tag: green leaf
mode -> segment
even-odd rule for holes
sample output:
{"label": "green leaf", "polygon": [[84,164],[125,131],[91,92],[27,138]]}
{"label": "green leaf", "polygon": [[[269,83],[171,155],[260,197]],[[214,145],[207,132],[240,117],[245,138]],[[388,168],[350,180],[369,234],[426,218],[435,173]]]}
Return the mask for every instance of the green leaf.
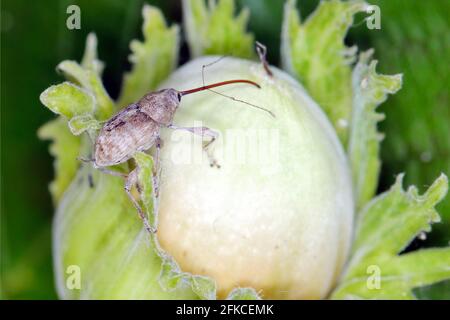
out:
{"label": "green leaf", "polygon": [[129,59],[133,66],[132,71],[125,75],[122,91],[119,101],[119,106],[127,105],[135,101],[148,92],[157,88],[160,83],[171,73],[176,66],[178,58],[179,42],[179,27],[175,25],[169,28],[167,26],[161,11],[156,7],[145,5],[143,9],[144,24],[142,30],[144,37],[144,42],[133,40],[130,45],[132,52]]}
{"label": "green leaf", "polygon": [[162,259],[161,272],[158,281],[162,288],[167,291],[171,291],[176,289],[182,286],[185,282],[187,278],[185,274],[181,273],[178,266],[172,257],[168,256],[169,255],[164,256],[161,249],[160,259]]}
{"label": "green leaf", "polygon": [[[194,275],[181,271],[175,260],[162,249],[159,245],[156,235],[154,233],[151,237],[151,241],[153,245],[153,249],[161,260],[161,272],[159,278],[159,283],[164,290],[169,291],[189,287],[202,299],[216,299],[216,286],[214,281],[207,277],[198,275]],[[157,200],[154,193],[154,185],[156,182],[154,175],[154,162],[152,157],[142,152],[139,152],[133,155],[139,169],[138,178],[141,191],[141,199],[143,204],[151,226],[156,230],[157,224]]]}
{"label": "green leaf", "polygon": [[109,96],[103,85],[101,78],[101,72],[103,69],[103,64],[97,58],[96,48],[97,42],[96,38],[94,34],[89,34],[87,38],[85,51],[82,63],[81,65],[75,61],[66,60],[57,65],[57,70],[63,73],[68,80],[82,87],[92,94],[95,98],[96,105],[95,114],[98,120],[106,120],[111,116],[115,108],[113,100]]}
{"label": "green leaf", "polygon": [[281,51],[283,68],[300,80],[312,96],[316,100],[326,113],[334,126],[342,142],[346,145],[351,114],[352,104],[351,65],[355,59],[356,47],[349,48],[344,45],[344,39],[356,13],[366,10],[368,5],[362,1],[354,1],[344,2],[336,0],[321,2],[317,9],[304,23],[300,23],[300,18],[295,9],[296,0],[289,0],[285,5],[283,22]]}
{"label": "green leaf", "polygon": [[97,59],[97,40],[94,34],[89,34],[86,43],[86,48],[83,59],[82,65],[72,61],[64,61],[58,65],[58,69],[62,71],[71,82],[66,82],[49,87],[40,96],[41,102],[53,112],[62,116],[68,120],[69,131],[62,118],[51,121],[39,129],[38,136],[42,139],[48,139],[53,141],[50,147],[50,153],[54,156],[55,178],[50,185],[50,189],[54,202],[57,203],[73,178],[79,165],[77,157],[80,153],[82,143],[80,138],[72,135],[78,135],[87,130],[96,130],[101,126],[94,116],[94,112],[101,118],[107,118],[113,109],[113,104],[103,87],[100,77],[103,67],[103,63]]}
{"label": "green leaf", "polygon": [[[154,247],[150,236],[145,230],[136,210],[124,190],[124,179],[105,174],[93,169],[91,165],[84,164],[78,172],[58,205],[53,226],[53,256],[58,294],[61,299],[195,299],[199,297],[188,287],[182,287],[170,292],[164,290],[157,281],[161,270],[161,259]],[[80,270],[80,288],[74,288],[67,285],[74,276],[70,271],[70,265]],[[93,186],[88,183],[89,174],[92,178]]]}
{"label": "green leaf", "polygon": [[100,76],[93,70],[84,68],[75,61],[66,60],[62,62],[57,66],[57,70],[63,72],[67,79],[85,88],[88,92],[92,93],[96,100],[96,115],[99,120],[104,120],[110,117],[114,109],[114,104],[113,102],[104,88]]}
{"label": "green leaf", "polygon": [[101,124],[94,118],[92,114],[90,114],[86,115],[74,116],[68,123],[70,131],[75,135],[79,135],[86,131],[97,130],[101,128]]}
{"label": "green leaf", "polygon": [[75,175],[79,165],[78,159],[76,159],[79,153],[81,142],[80,138],[72,135],[68,129],[65,121],[61,118],[57,118],[57,119],[50,121],[39,129],[38,134],[39,138],[52,141],[49,151],[54,158],[54,165],[55,177],[50,186],[50,190],[54,203],[58,203],[62,195],[69,185]]}
{"label": "green leaf", "polygon": [[104,68],[103,62],[98,59],[97,52],[97,38],[94,33],[90,33],[87,37],[86,42],[86,46],[84,54],[82,60],[81,64],[83,68],[92,70],[93,71],[100,76]]}
{"label": "green leaf", "polygon": [[230,293],[227,298],[227,300],[261,300],[261,298],[256,291],[252,288],[234,288]]}
{"label": "green leaf", "polygon": [[234,18],[235,5],[234,0],[230,0],[208,1],[208,7],[206,7],[204,0],[183,0],[183,17],[184,25],[191,54],[191,58],[198,57],[202,55],[230,55],[245,58],[251,58],[255,56],[253,50],[254,42],[253,34],[245,32],[249,17],[249,11],[246,7]]}
{"label": "green leaf", "polygon": [[87,91],[69,82],[64,82],[64,83],[52,86],[45,90],[40,96],[41,102],[53,112],[57,114],[62,115],[67,118],[70,119],[75,116],[88,114],[93,112],[95,108],[95,101],[93,96]]}
{"label": "green leaf", "polygon": [[190,279],[190,284],[192,289],[201,299],[208,300],[212,300],[216,299],[216,285],[214,281],[210,278],[205,276],[195,275],[191,275],[189,281]]}
{"label": "green leaf", "polygon": [[414,299],[412,289],[444,280],[450,278],[450,248],[440,248],[424,249],[398,255],[419,233],[431,231],[430,224],[440,220],[439,215],[434,208],[444,197],[448,190],[448,178],[442,174],[429,188],[424,195],[419,195],[415,187],[411,187],[405,192],[402,187],[403,175],[399,175],[395,184],[390,190],[374,198],[365,208],[359,217],[351,259],[343,278],[337,289],[333,292],[332,297],[337,299],[348,298],[381,299]]}
{"label": "green leaf", "polygon": [[350,131],[350,135],[348,152],[351,163],[357,209],[362,208],[375,194],[378,182],[380,167],[381,163],[379,158],[381,135],[377,130],[377,123],[384,118],[383,114],[376,113],[376,108],[387,99],[387,95],[396,93],[402,87],[402,75],[396,75],[392,76],[377,74],[376,70],[377,61],[370,61],[373,50],[360,54],[360,59],[353,72],[352,82],[354,95],[353,100],[353,107]]}
{"label": "green leaf", "polygon": [[[157,244],[156,235],[148,235],[134,207],[124,191],[124,181],[119,178],[104,174],[85,164],[78,172],[60,204],[56,215],[54,227],[54,256],[58,293],[61,298],[72,299],[180,299],[193,299],[198,298],[190,284],[191,275],[173,271],[178,269],[175,263],[170,264],[170,259]],[[153,199],[152,190],[153,186],[152,175],[153,159],[144,153],[137,153],[135,159],[139,167],[138,179],[142,194],[142,201],[146,209],[152,208]],[[78,268],[81,274],[80,287],[75,290],[68,285],[72,274],[66,270],[72,266]],[[172,271],[166,287],[162,287],[157,280],[161,275]],[[93,186],[88,183],[88,175],[92,176]],[[196,286],[201,288],[202,284],[197,281]],[[147,212],[150,217],[154,211]]]}
{"label": "green leaf", "polygon": [[156,206],[156,199],[154,196],[154,187],[155,181],[153,171],[154,165],[153,158],[149,155],[142,152],[138,152],[133,156],[139,169],[138,174],[138,179],[140,186],[141,191],[140,196],[149,220],[150,224],[153,229],[156,229],[157,225]]}

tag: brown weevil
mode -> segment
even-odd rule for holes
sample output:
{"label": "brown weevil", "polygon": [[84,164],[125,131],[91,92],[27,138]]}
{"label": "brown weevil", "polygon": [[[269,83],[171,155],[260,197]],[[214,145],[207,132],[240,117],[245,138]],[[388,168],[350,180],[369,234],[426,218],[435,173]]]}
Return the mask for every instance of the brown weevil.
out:
{"label": "brown weevil", "polygon": [[[93,159],[85,160],[93,163],[94,167],[106,173],[126,178],[125,191],[137,210],[148,232],[152,233],[157,232],[150,225],[141,207],[130,191],[135,184],[138,188],[138,166],[127,175],[115,171],[106,169],[106,167],[117,165],[125,162],[132,158],[136,152],[149,150],[152,146],[156,146],[155,167],[159,167],[159,155],[161,146],[160,131],[162,127],[173,129],[185,130],[203,137],[210,137],[209,141],[203,145],[205,151],[218,136],[216,132],[206,127],[178,127],[172,123],[174,115],[180,103],[183,96],[221,86],[242,83],[249,84],[261,88],[258,84],[249,80],[235,79],[202,86],[190,90],[180,91],[173,89],[165,89],[155,92],[151,92],[145,95],[138,101],[129,105],[120,111],[105,123],[95,140]],[[260,107],[254,106],[267,112],[273,116],[270,111]],[[212,166],[219,166],[215,162],[211,161]]]}

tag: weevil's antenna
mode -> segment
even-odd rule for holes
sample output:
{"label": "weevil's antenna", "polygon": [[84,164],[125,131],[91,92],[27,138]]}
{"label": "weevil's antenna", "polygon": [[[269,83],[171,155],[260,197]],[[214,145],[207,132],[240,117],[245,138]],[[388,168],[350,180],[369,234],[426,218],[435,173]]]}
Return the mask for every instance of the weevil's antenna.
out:
{"label": "weevil's antenna", "polygon": [[202,66],[202,80],[203,86],[189,90],[181,91],[181,95],[185,95],[205,90],[207,90],[217,94],[235,101],[243,103],[255,108],[259,109],[268,113],[274,118],[276,118],[274,113],[271,111],[262,107],[256,105],[219,92],[212,90],[212,88],[227,85],[238,83],[244,83],[252,85],[258,88],[261,88],[260,85],[255,82],[250,80],[240,79],[236,79],[225,81],[220,82],[208,85],[205,85],[204,70],[207,67],[218,62],[227,56],[222,56],[217,60],[210,63]]}
{"label": "weevil's antenna", "polygon": [[211,88],[227,85],[237,83],[245,83],[253,85],[257,87],[257,88],[261,88],[260,87],[257,83],[250,80],[240,79],[236,79],[232,80],[229,80],[216,83],[208,85],[204,85],[200,87],[195,88],[179,92],[183,95],[183,96],[205,90],[209,90]]}
{"label": "weevil's antenna", "polygon": [[261,43],[257,41],[256,42],[255,47],[260,60],[267,74],[271,77],[273,77],[273,75],[272,71],[271,71],[266,57],[267,55],[267,47]]}

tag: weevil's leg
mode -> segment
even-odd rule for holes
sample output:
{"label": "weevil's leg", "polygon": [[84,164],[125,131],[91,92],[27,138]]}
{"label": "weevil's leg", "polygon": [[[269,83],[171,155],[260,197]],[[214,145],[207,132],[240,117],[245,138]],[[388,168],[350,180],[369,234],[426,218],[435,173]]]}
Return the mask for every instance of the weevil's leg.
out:
{"label": "weevil's leg", "polygon": [[[92,171],[92,168],[90,168],[87,176],[88,182],[88,184],[91,189],[94,188],[94,183]],[[90,154],[89,158],[86,158],[81,156],[76,159],[85,163],[92,162],[94,166],[95,168],[95,160]],[[87,135],[93,146],[95,145],[95,137],[94,139],[92,130],[88,130],[87,133]]]}
{"label": "weevil's leg", "polygon": [[[88,184],[90,188],[94,188],[94,184],[93,177],[91,172],[92,168],[90,168],[87,176],[88,180]],[[93,162],[95,168],[95,163],[94,159],[81,157],[77,157],[77,161],[78,160],[82,162],[87,163]]]}
{"label": "weevil's leg", "polygon": [[155,197],[159,199],[159,184],[160,180],[161,168],[160,162],[161,162],[160,154],[163,143],[162,139],[158,136],[155,143],[155,147],[156,149],[154,161],[153,176],[154,177],[153,182],[153,189],[155,193]]}
{"label": "weevil's leg", "polygon": [[99,167],[93,166],[97,169],[103,173],[119,177],[126,178],[127,178],[128,175],[124,173],[119,172],[114,170],[110,170],[103,167]]}
{"label": "weevil's leg", "polygon": [[137,185],[138,179],[138,167],[129,173],[125,185],[125,190],[129,198],[132,202],[137,211],[139,216],[143,222],[145,229],[150,233],[156,233],[156,229],[155,229],[151,227],[148,219],[137,200],[134,197],[131,192],[132,186]]}
{"label": "weevil's leg", "polygon": [[157,173],[160,169],[160,155],[161,149],[163,145],[163,143],[162,139],[158,136],[156,139],[155,146],[156,150],[155,155],[155,168],[154,168]]}
{"label": "weevil's leg", "polygon": [[88,183],[90,188],[94,188],[94,185],[93,176],[91,172],[89,172],[88,175]]}
{"label": "weevil's leg", "polygon": [[93,166],[94,168],[99,170],[100,172],[114,176],[125,178],[129,175],[126,174],[118,171],[108,169],[105,167],[98,166],[95,162],[94,160],[93,162]]}
{"label": "weevil's leg", "polygon": [[211,146],[218,137],[219,133],[210,129],[207,127],[179,127],[175,125],[172,124],[167,127],[176,130],[184,130],[200,136],[203,138],[208,137],[210,138],[210,140],[203,143],[203,149],[207,154],[210,162],[210,166],[220,168],[220,166],[214,158],[210,151]]}

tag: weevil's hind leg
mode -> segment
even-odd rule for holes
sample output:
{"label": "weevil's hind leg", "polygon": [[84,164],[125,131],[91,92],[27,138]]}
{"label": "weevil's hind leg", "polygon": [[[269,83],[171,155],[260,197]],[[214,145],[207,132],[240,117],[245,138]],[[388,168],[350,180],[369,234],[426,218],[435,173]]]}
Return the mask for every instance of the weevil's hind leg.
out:
{"label": "weevil's hind leg", "polygon": [[92,173],[90,171],[88,174],[88,183],[90,189],[91,187],[91,189],[95,187]]}
{"label": "weevil's hind leg", "polygon": [[[88,184],[91,189],[94,188],[94,182],[92,172],[91,173],[92,168],[90,167],[88,174],[87,173]],[[85,163],[91,163],[92,161],[94,168],[95,166],[95,160],[91,158],[77,157],[77,161],[78,160]]]}
{"label": "weevil's hind leg", "polygon": [[211,139],[210,140],[203,143],[203,149],[206,153],[208,157],[210,164],[211,167],[215,167],[220,168],[220,166],[217,161],[213,156],[211,151],[211,147],[213,143],[218,139],[219,133],[210,129],[207,127],[180,127],[173,125],[169,125],[168,127],[175,130],[184,130],[200,136],[203,138],[207,137]]}
{"label": "weevil's hind leg", "polygon": [[158,136],[155,143],[155,147],[156,151],[155,153],[153,171],[153,187],[155,198],[158,199],[159,197],[159,189],[161,170],[161,158],[160,153],[161,155],[161,149],[163,145],[163,143],[162,139]]}
{"label": "weevil's hind leg", "polygon": [[[98,168],[95,163],[95,159],[93,158],[91,153],[88,158],[86,158],[82,156],[77,157],[77,161],[78,160],[85,163],[93,163],[93,167],[97,169],[99,169]],[[92,172],[92,168],[90,168],[87,177],[89,188],[93,189],[95,186]],[[91,142],[92,146],[95,146],[95,140],[94,133],[91,129],[86,131],[88,137]]]}
{"label": "weevil's hind leg", "polygon": [[132,186],[137,185],[138,179],[138,172],[139,168],[138,167],[129,173],[125,185],[125,190],[129,198],[132,202],[137,211],[139,216],[143,222],[145,228],[150,234],[156,233],[156,229],[155,229],[151,227],[148,219],[141,207],[139,203],[134,197],[131,192]]}

